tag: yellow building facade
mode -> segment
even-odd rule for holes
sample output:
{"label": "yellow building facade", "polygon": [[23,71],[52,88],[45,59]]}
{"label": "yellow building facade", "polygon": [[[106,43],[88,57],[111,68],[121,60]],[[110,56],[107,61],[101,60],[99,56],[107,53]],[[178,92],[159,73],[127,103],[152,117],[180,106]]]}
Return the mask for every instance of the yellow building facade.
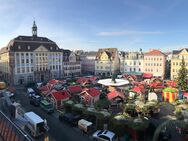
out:
{"label": "yellow building facade", "polygon": [[118,50],[115,48],[106,48],[104,49],[99,49],[99,51],[97,53],[95,63],[95,74],[97,75],[110,76],[115,73],[118,73],[120,68],[120,64],[119,59]]}
{"label": "yellow building facade", "polygon": [[171,78],[172,80],[176,80],[178,76],[179,71],[181,67],[181,63],[183,58],[184,58],[186,68],[188,69],[188,49],[184,48],[185,49],[178,50],[174,50],[172,55],[171,64]]}

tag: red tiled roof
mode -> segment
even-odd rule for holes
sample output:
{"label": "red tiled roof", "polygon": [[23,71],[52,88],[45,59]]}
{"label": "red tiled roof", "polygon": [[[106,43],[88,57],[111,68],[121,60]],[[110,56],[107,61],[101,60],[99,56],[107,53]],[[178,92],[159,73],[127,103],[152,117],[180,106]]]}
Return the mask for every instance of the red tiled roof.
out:
{"label": "red tiled roof", "polygon": [[39,88],[39,89],[42,93],[43,94],[45,95],[49,93],[50,91],[49,87],[46,85]]}
{"label": "red tiled roof", "polygon": [[122,98],[123,99],[125,99],[125,95],[122,93],[115,90],[116,91],[113,91],[107,94],[108,100],[112,100],[114,98],[118,97],[118,96]]}
{"label": "red tiled roof", "polygon": [[77,85],[73,86],[68,86],[68,89],[70,93],[79,93],[83,90],[82,89],[80,85]]}
{"label": "red tiled roof", "polygon": [[173,81],[167,81],[167,86],[176,87],[177,87],[177,82]]}
{"label": "red tiled roof", "polygon": [[133,88],[132,91],[137,93],[141,94],[144,89],[145,88],[141,86],[137,86]]}
{"label": "red tiled roof", "polygon": [[53,96],[57,101],[62,100],[69,98],[70,98],[70,96],[67,91],[56,91],[58,92],[53,92],[52,94]]}
{"label": "red tiled roof", "polygon": [[89,80],[89,78],[82,77],[80,78],[79,78],[76,82],[80,84],[84,84],[89,83],[90,78]]}
{"label": "red tiled roof", "polygon": [[98,89],[94,88],[86,88],[82,90],[82,92],[86,92],[93,97],[100,95],[100,91]]}
{"label": "red tiled roof", "polygon": [[149,79],[153,77],[153,74],[151,73],[145,73],[141,76],[144,78],[145,78]]}
{"label": "red tiled roof", "polygon": [[164,88],[163,83],[161,82],[153,82],[149,84],[151,86],[149,87],[158,88]]}
{"label": "red tiled roof", "polygon": [[95,76],[93,76],[88,79],[91,81],[96,81],[98,78]]}
{"label": "red tiled roof", "polygon": [[165,54],[158,50],[152,50],[152,51],[145,53],[145,55],[152,56],[154,56],[165,55]]}
{"label": "red tiled roof", "polygon": [[188,93],[183,93],[183,95],[184,97],[188,97]]}
{"label": "red tiled roof", "polygon": [[54,85],[60,81],[53,79],[51,80],[49,80],[48,83]]}
{"label": "red tiled roof", "polygon": [[45,85],[46,86],[42,86],[38,89],[41,91],[46,91],[50,89]]}

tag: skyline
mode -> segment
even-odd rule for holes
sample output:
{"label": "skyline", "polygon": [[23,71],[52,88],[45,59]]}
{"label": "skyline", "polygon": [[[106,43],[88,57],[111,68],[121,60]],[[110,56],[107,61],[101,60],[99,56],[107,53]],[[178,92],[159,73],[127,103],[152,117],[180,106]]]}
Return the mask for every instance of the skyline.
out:
{"label": "skyline", "polygon": [[6,46],[10,40],[20,35],[32,36],[31,29],[33,21],[35,20],[38,27],[38,36],[47,37],[56,42],[59,47],[61,48],[73,50],[80,49],[88,51],[98,50],[100,48],[105,48],[112,47],[117,48],[122,51],[138,51],[141,47],[143,51],[147,51],[151,49],[159,49],[163,51],[171,51],[175,49],[179,49],[184,47],[188,47],[188,28],[186,28],[188,24],[188,15],[186,14],[188,11],[188,1],[184,0],[162,0],[154,1],[144,0],[141,2],[138,0],[89,0],[56,0],[52,1],[36,0],[27,0],[27,2],[20,0],[0,0],[1,4],[0,9],[0,15],[2,22],[0,22],[0,48]]}

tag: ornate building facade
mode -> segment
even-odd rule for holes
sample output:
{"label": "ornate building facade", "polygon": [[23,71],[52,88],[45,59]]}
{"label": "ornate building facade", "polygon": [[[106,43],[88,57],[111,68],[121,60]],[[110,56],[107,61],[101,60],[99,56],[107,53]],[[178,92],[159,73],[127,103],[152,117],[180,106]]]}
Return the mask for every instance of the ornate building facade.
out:
{"label": "ornate building facade", "polygon": [[32,36],[19,36],[11,40],[6,47],[3,47],[0,51],[0,65],[1,79],[5,81],[10,84],[27,84],[27,83],[35,81],[35,82],[40,81],[46,81],[53,78],[60,78],[63,74],[63,50],[59,48],[57,44],[53,41],[45,37],[39,37],[37,34],[37,27],[34,20],[32,31]]}

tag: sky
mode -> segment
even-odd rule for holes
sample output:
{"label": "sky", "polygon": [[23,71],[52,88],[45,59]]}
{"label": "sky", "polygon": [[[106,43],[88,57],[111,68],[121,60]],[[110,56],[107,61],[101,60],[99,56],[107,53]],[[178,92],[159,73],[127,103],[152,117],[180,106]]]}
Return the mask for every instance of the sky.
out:
{"label": "sky", "polygon": [[10,40],[20,35],[24,35],[31,36],[32,34],[31,29],[33,21],[35,20],[38,27],[38,36],[47,37],[56,42],[59,47],[64,49],[77,50],[95,51],[101,48],[107,48],[112,47],[117,48],[122,51],[139,51],[140,47],[144,51],[148,51],[151,49],[159,49],[163,51],[170,51],[183,48],[188,46],[188,0],[0,0],[0,47],[6,46]]}

